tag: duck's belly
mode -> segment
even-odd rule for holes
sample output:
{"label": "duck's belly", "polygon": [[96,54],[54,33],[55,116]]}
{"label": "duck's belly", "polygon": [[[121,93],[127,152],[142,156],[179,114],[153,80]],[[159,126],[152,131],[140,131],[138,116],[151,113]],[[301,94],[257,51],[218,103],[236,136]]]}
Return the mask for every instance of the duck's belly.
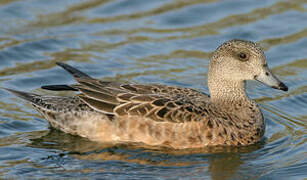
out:
{"label": "duck's belly", "polygon": [[[41,112],[50,123],[54,127],[68,133],[85,137],[94,141],[110,143],[125,142],[138,142],[155,146],[165,146],[178,149],[191,148],[199,148],[207,146],[224,145],[247,145],[237,138],[234,139],[229,132],[225,133],[224,129],[228,127],[215,127],[213,122],[213,127],[208,126],[206,121],[190,122],[183,123],[163,122],[154,121],[148,118],[133,116],[122,117],[111,120],[105,115],[101,113],[93,111],[91,112],[84,111],[82,112],[71,112],[63,113]],[[250,145],[255,142],[249,142]]]}

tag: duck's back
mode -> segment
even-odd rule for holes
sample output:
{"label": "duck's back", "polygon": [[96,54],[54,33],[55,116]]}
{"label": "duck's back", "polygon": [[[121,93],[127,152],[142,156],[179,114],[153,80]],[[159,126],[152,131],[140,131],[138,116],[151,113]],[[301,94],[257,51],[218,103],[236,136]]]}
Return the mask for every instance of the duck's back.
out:
{"label": "duck's back", "polygon": [[78,135],[92,139],[102,138],[97,132],[104,132],[106,137],[117,129],[120,124],[133,124],[136,118],[141,125],[143,120],[149,126],[151,126],[149,122],[158,123],[168,123],[176,125],[178,124],[201,121],[208,111],[206,110],[206,106],[209,99],[207,95],[192,89],[161,85],[148,85],[124,84],[105,82],[91,79],[86,80],[79,80],[80,84],[71,86],[83,92],[77,96],[66,97],[56,96],[44,96],[28,93],[16,91],[14,93],[26,100],[30,101],[33,105],[50,123],[52,127],[59,129],[65,132]]}

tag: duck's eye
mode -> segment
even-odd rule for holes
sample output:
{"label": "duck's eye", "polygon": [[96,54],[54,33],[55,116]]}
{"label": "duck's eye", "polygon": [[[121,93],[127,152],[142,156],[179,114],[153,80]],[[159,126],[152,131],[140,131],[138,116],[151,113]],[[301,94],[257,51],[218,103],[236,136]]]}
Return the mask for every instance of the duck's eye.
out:
{"label": "duck's eye", "polygon": [[238,55],[239,59],[242,61],[247,61],[248,59],[248,57],[246,53],[242,52],[241,51]]}

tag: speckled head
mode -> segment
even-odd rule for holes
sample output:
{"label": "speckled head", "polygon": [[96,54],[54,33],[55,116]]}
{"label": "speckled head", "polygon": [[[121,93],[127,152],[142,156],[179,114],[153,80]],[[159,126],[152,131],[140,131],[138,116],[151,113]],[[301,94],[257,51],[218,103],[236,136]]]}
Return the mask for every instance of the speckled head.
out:
{"label": "speckled head", "polygon": [[214,84],[212,81],[221,80],[227,82],[243,82],[246,80],[256,80],[261,82],[273,88],[274,88],[286,91],[288,90],[287,86],[275,77],[270,70],[267,65],[266,58],[262,49],[258,44],[250,41],[240,40],[235,39],[226,42],[221,45],[217,49],[214,53],[210,63],[209,70],[209,87],[210,85],[210,81]]}

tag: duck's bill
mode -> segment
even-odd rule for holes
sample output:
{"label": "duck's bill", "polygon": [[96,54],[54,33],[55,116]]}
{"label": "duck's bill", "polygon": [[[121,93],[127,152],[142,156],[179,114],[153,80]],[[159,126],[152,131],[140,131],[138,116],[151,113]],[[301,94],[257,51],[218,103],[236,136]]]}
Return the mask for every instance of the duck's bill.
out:
{"label": "duck's bill", "polygon": [[265,71],[265,72],[257,76],[255,76],[255,78],[256,80],[265,84],[275,89],[283,90],[284,91],[288,91],[288,87],[282,82],[277,78],[269,71]]}

